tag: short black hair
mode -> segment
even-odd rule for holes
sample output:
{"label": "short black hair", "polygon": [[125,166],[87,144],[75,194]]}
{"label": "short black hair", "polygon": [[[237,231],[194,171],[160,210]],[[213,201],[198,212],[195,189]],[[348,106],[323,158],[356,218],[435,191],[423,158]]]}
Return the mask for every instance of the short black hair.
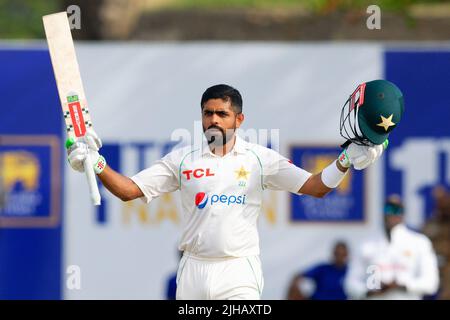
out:
{"label": "short black hair", "polygon": [[204,105],[208,100],[213,99],[221,99],[225,101],[231,101],[231,104],[234,110],[237,114],[242,113],[242,109],[243,103],[241,94],[238,90],[228,85],[224,84],[219,84],[208,88],[203,94],[201,100],[201,108],[203,109]]}
{"label": "short black hair", "polygon": [[345,247],[347,250],[348,246],[347,243],[343,240],[337,240],[334,244],[334,249],[335,249],[339,246]]}

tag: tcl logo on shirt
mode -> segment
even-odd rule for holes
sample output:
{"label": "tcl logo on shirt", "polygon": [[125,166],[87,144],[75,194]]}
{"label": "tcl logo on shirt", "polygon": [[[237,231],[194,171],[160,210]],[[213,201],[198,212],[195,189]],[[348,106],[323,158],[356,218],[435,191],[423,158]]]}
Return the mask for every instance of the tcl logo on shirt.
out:
{"label": "tcl logo on shirt", "polygon": [[199,169],[190,170],[186,170],[181,173],[186,176],[186,180],[190,180],[192,178],[190,177],[197,178],[197,179],[206,176],[214,176],[215,174],[211,172],[211,169],[209,168],[204,169],[202,168],[197,168]]}
{"label": "tcl logo on shirt", "polygon": [[[227,205],[236,204],[240,204],[245,205],[245,203],[246,195],[234,196],[236,195],[223,195],[213,194],[210,198],[210,205],[213,205],[217,203],[222,203]],[[196,194],[195,199],[195,204],[199,209],[203,209],[206,205],[208,202],[209,197],[206,193],[202,192],[200,192]]]}

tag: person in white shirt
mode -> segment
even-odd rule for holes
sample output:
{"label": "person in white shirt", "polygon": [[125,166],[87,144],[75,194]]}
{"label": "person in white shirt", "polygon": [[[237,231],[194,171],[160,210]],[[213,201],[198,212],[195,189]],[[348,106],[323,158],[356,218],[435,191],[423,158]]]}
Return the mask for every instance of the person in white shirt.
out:
{"label": "person in white shirt", "polygon": [[384,233],[377,237],[367,240],[360,246],[358,254],[351,260],[344,286],[348,296],[354,299],[368,299],[407,300],[422,299],[424,295],[431,295],[437,292],[439,284],[439,275],[436,255],[433,249],[431,241],[423,234],[408,229],[403,222],[404,209],[399,196],[393,195],[387,199],[384,209]]}
{"label": "person in white shirt", "polygon": [[350,144],[341,155],[320,173],[312,174],[294,165],[286,158],[271,149],[245,141],[235,134],[243,122],[242,98],[238,90],[227,85],[217,85],[207,89],[200,100],[204,137],[203,146],[197,149],[190,146],[174,150],[150,167],[129,178],[116,172],[106,165],[106,161],[98,152],[102,142],[93,131],[89,131],[84,140],[68,142],[69,163],[76,171],[84,172],[83,161],[89,155],[94,164],[94,169],[104,186],[124,202],[140,198],[148,203],[164,193],[180,190],[182,206],[182,233],[178,248],[185,253],[180,261],[177,278],[177,299],[259,299],[263,288],[263,278],[259,255],[259,241],[257,227],[257,219],[261,212],[262,194],[264,189],[281,190],[318,197],[324,196],[339,185],[351,165],[360,170],[370,165],[382,154],[384,147],[380,145],[366,145]]}

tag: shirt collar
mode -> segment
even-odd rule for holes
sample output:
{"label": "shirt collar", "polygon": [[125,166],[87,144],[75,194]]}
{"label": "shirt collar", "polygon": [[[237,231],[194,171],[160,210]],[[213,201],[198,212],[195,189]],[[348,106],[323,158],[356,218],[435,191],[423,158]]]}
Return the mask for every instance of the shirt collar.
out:
{"label": "shirt collar", "polygon": [[[235,143],[230,153],[245,154],[248,146],[248,143],[236,134],[235,136],[236,138]],[[203,136],[202,155],[211,154],[212,154],[205,136]]]}
{"label": "shirt collar", "polygon": [[405,224],[401,223],[400,223],[396,225],[392,228],[391,234],[400,234],[404,233],[408,230]]}
{"label": "shirt collar", "polygon": [[402,239],[408,231],[408,229],[404,223],[400,223],[396,225],[391,229],[390,236],[391,239],[390,242],[385,234],[384,240],[390,243],[391,243],[399,241],[399,239]]}
{"label": "shirt collar", "polygon": [[235,144],[231,152],[236,152],[240,154],[245,154],[247,151],[248,146],[248,142],[243,139],[236,134],[236,139]]}

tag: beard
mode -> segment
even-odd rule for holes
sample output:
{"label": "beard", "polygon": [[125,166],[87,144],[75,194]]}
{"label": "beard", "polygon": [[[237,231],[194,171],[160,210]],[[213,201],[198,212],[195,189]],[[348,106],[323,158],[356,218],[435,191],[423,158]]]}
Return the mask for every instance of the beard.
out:
{"label": "beard", "polygon": [[216,147],[222,147],[227,143],[233,138],[236,128],[237,127],[235,127],[231,129],[224,129],[214,125],[211,125],[208,129],[203,128],[205,136],[207,140],[209,146],[213,148]]}

